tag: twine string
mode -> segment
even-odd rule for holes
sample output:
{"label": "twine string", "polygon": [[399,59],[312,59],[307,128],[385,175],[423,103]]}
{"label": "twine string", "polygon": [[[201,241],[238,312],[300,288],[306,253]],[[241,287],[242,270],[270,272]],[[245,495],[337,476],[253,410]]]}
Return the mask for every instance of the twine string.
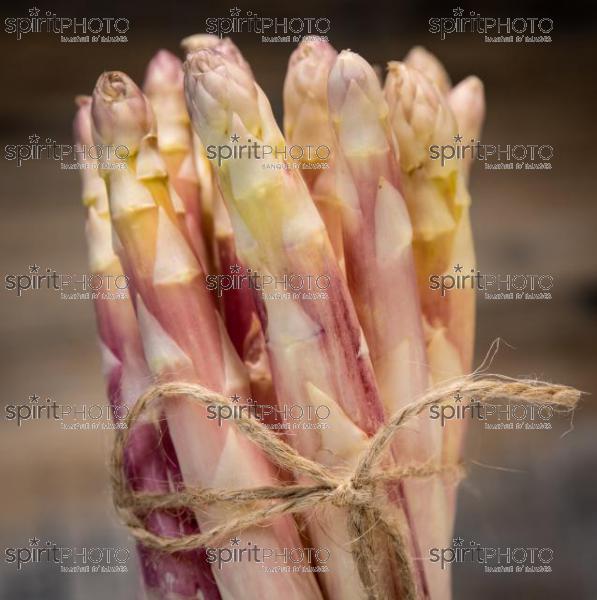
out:
{"label": "twine string", "polygon": [[[232,490],[195,487],[186,487],[171,493],[138,492],[131,489],[124,464],[124,451],[132,428],[146,412],[160,401],[176,397],[204,406],[233,407],[231,400],[196,383],[175,382],[153,386],[140,397],[126,419],[126,428],[117,430],[111,461],[111,469],[114,503],[118,514],[131,533],[142,545],[170,553],[194,549],[215,544],[248,528],[267,523],[280,516],[306,512],[327,503],[346,509],[353,558],[368,600],[382,600],[387,597],[377,567],[380,553],[389,548],[400,577],[402,596],[409,600],[416,599],[416,583],[401,526],[384,513],[385,494],[379,492],[385,484],[409,478],[423,478],[451,474],[457,479],[463,476],[462,466],[429,462],[376,471],[376,467],[399,429],[433,405],[451,404],[456,393],[480,403],[496,400],[512,400],[549,405],[572,411],[579,401],[581,392],[571,387],[533,380],[512,378],[477,371],[470,375],[453,379],[430,390],[419,399],[400,409],[370,440],[352,472],[342,476],[330,472],[321,465],[301,455],[254,417],[240,414],[233,419],[232,424],[262,450],[276,466],[313,481],[305,484],[284,484]],[[199,510],[213,504],[226,504],[242,510],[206,531],[177,537],[165,537],[149,531],[143,521],[150,511],[184,508]]]}

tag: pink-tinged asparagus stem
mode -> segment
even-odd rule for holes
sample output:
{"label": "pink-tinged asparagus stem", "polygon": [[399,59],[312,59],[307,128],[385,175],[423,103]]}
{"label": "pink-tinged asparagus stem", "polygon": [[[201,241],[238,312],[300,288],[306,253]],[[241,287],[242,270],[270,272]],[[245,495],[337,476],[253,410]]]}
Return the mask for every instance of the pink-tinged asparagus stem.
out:
{"label": "pink-tinged asparagus stem", "polygon": [[[472,140],[479,140],[485,113],[485,106],[483,84],[478,78],[471,75],[455,86],[448,96],[448,102],[457,120],[459,133],[468,144]],[[448,304],[447,330],[451,332],[462,357],[463,373],[469,373],[472,367],[475,327],[475,300],[474,293],[457,291],[442,300]],[[457,223],[452,250],[452,264],[466,265],[472,270],[475,266],[475,253],[468,206],[465,206]],[[447,462],[460,460],[466,429],[456,422],[445,431],[444,442],[444,457]],[[471,159],[467,156],[461,163],[461,180],[467,185],[470,173]]]}
{"label": "pink-tinged asparagus stem", "polygon": [[193,157],[193,145],[190,123],[184,100],[182,61],[167,50],[159,50],[148,65],[144,85],[144,90],[151,103],[157,122],[158,147],[165,162],[171,187],[170,192],[171,196],[176,194],[181,200],[184,207],[184,222],[193,250],[200,261],[205,272],[210,270],[209,256],[202,235],[201,210],[201,191]]}
{"label": "pink-tinged asparagus stem", "polygon": [[[134,312],[130,299],[123,300],[101,299],[102,290],[95,304],[105,372],[107,377],[110,402],[114,408],[125,406],[130,409],[151,380],[144,361]],[[180,552],[173,554],[164,553],[138,545],[141,567],[148,598],[173,600],[202,598],[217,600],[220,595],[203,551]],[[138,425],[131,435],[125,458],[126,469],[133,488],[137,490],[166,493],[172,491],[181,477],[176,455],[162,446],[170,434],[165,424],[158,431],[152,423]],[[147,516],[146,525],[151,532],[164,536],[175,537],[197,532],[195,516],[186,510],[173,513],[159,511]],[[97,256],[104,252],[95,244],[102,236],[106,254],[111,240],[108,220],[97,214],[93,206],[89,211],[87,230],[91,255]],[[107,277],[116,277],[122,273],[118,259],[114,257],[114,264],[103,269],[92,264],[92,272]]]}
{"label": "pink-tinged asparagus stem", "polygon": [[[322,147],[321,156],[326,157],[326,147],[330,154],[329,159],[319,159],[315,150],[310,153],[305,150],[300,161],[302,167],[301,171],[325,225],[340,266],[344,271],[344,260],[341,216],[335,183],[334,160],[335,151],[333,135],[328,111],[327,88],[328,77],[337,55],[335,50],[328,42],[308,40],[302,42],[290,57],[284,88],[284,131],[289,144],[300,146],[304,149]],[[327,169],[317,169],[325,162],[329,163]]]}
{"label": "pink-tinged asparagus stem", "polygon": [[[442,274],[452,270],[458,263],[468,272],[476,266],[469,220],[470,197],[466,188],[462,165],[458,160],[446,161],[444,165],[430,157],[428,146],[454,143],[454,138],[458,133],[458,125],[447,101],[423,74],[398,63],[391,63],[386,89],[394,128],[400,149],[400,162],[404,178],[407,201],[415,226],[415,249],[424,314],[434,338],[444,338],[456,348],[453,358],[442,367],[434,369],[435,380],[466,372],[471,367],[474,333],[474,293],[470,290],[457,290],[443,298],[430,289],[429,278],[430,274]],[[479,89],[475,82],[471,88]]]}
{"label": "pink-tinged asparagus stem", "polygon": [[[249,378],[253,405],[277,407],[277,399],[266,349],[264,333],[260,323],[253,291],[245,280],[242,284],[225,289],[220,294],[220,308],[223,315],[225,325],[233,345],[245,364]],[[214,234],[216,262],[218,273],[229,278],[240,278],[249,274],[247,268],[238,256],[231,221],[219,189],[214,186]],[[265,418],[263,422],[270,423],[276,422],[280,419],[274,419],[275,410],[270,411],[262,411],[273,418]]]}
{"label": "pink-tinged asparagus stem", "polygon": [[[274,406],[277,402],[265,346],[263,332],[258,317],[253,293],[246,282],[240,286],[235,286],[221,294],[220,305],[226,327],[236,351],[243,360],[249,375],[252,399],[256,404]],[[232,224],[219,189],[213,182],[213,173],[200,138],[196,135],[196,152],[200,153],[210,177],[210,187],[213,191],[212,195],[214,251],[216,270],[220,275],[232,276],[247,275],[247,270],[237,255]],[[197,34],[186,38],[180,43],[186,53],[203,49],[215,48],[252,77],[251,69],[234,43],[228,38],[221,39],[210,34]]]}
{"label": "pink-tinged asparagus stem", "polygon": [[[161,158],[155,144],[152,115],[149,103],[134,83],[124,73],[110,72],[100,76],[94,91],[92,110],[95,137],[98,143],[118,142],[128,146],[130,153],[127,169],[106,171],[110,209],[115,235],[115,245],[126,273],[131,279],[136,295],[134,299],[142,343],[149,368],[157,381],[185,381],[196,382],[226,395],[237,394],[245,398],[248,391],[245,371],[227,336],[203,281],[204,275],[184,235],[172,206]],[[164,409],[185,484],[234,489],[241,487],[269,485],[275,482],[270,465],[260,451],[230,424],[208,419],[206,411],[182,398],[165,404]],[[255,562],[240,561],[228,568],[211,567],[223,600],[252,597],[320,598],[319,590],[312,575],[291,573],[283,578],[272,577]],[[252,528],[242,533],[254,545],[280,553],[283,548],[300,547],[300,539],[293,520],[284,516],[267,527]],[[230,508],[218,506],[195,512],[199,525],[204,529],[219,523],[229,515]]]}
{"label": "pink-tinged asparagus stem", "polygon": [[450,78],[444,66],[437,57],[422,46],[414,46],[408,53],[404,60],[404,62],[407,66],[418,70],[425,75],[428,79],[434,83],[441,94],[447,95],[452,87]]}
{"label": "pink-tinged asparagus stem", "polygon": [[[217,237],[219,232],[220,236],[229,228],[225,216],[225,209],[218,190],[214,185],[212,170],[203,144],[197,135],[193,133],[194,154],[196,169],[201,185],[202,192],[203,228],[205,239],[211,242],[210,249],[214,248],[214,261],[218,261],[218,252],[217,247],[219,243]],[[218,47],[219,52],[223,53],[231,60],[251,74],[251,68],[230,38],[222,38],[209,34],[195,34],[182,39],[181,46],[185,55],[198,50]],[[219,270],[221,274],[225,269],[220,265]],[[220,219],[220,223],[214,223],[216,218]]]}
{"label": "pink-tinged asparagus stem", "polygon": [[[441,275],[453,269],[457,257],[467,273],[474,265],[471,243],[468,256],[455,256],[454,251],[458,244],[459,223],[468,223],[468,208],[470,201],[458,160],[451,160],[444,163],[431,157],[429,149],[432,145],[452,144],[458,132],[455,118],[446,100],[423,74],[400,63],[391,63],[386,85],[386,95],[390,109],[390,119],[399,148],[399,157],[405,197],[413,225],[413,242],[423,313],[432,341],[443,338],[458,350],[452,359],[459,364],[457,374],[464,372],[471,361],[473,330],[469,300],[475,296],[468,290],[454,290],[458,300],[453,309],[461,305],[463,330],[448,329],[450,304],[431,288],[429,278],[433,274]],[[433,375],[435,381],[454,375],[449,365],[438,368],[430,356]]]}
{"label": "pink-tinged asparagus stem", "polygon": [[[211,179],[213,220],[213,236],[215,261],[218,273],[226,275],[244,275],[246,271],[236,253],[233,231],[229,216],[220,192],[213,182],[213,173],[205,152],[203,144],[197,137],[196,151],[201,153]],[[256,309],[253,296],[246,284],[226,291],[220,299],[222,311],[229,335],[239,355],[244,358],[246,348],[249,334],[253,337]],[[238,49],[229,38],[222,39],[208,34],[195,34],[184,39],[181,44],[186,53],[202,49],[216,48],[249,74],[251,70]]]}
{"label": "pink-tinged asparagus stem", "polygon": [[[325,429],[302,429],[288,439],[303,455],[335,469],[353,464],[368,438],[382,424],[384,416],[368,354],[349,293],[335,257],[323,223],[300,174],[295,169],[285,170],[279,159],[261,159],[243,158],[213,164],[234,228],[238,253],[245,264],[261,275],[280,280],[286,274],[328,278],[327,299],[309,299],[303,294],[276,297],[282,286],[273,285],[262,293],[259,307],[280,405],[302,407],[304,411],[323,405],[331,412]],[[246,72],[216,50],[202,50],[187,57],[185,84],[188,105],[194,127],[206,145],[230,143],[231,135],[239,136],[239,143],[255,142],[280,149],[285,144],[264,93]],[[330,549],[329,571],[320,578],[327,598],[348,600],[365,597],[350,551],[350,541],[345,524],[346,514],[341,508],[326,508],[325,512],[308,516],[307,523],[312,543]],[[383,567],[384,556],[376,557]],[[391,576],[385,581],[392,586]],[[387,597],[394,597],[394,588]]]}
{"label": "pink-tinged asparagus stem", "polygon": [[[391,63],[385,89],[390,109],[390,121],[398,144],[404,192],[413,225],[413,243],[427,342],[427,352],[433,380],[438,383],[448,378],[461,375],[470,369],[474,342],[475,310],[474,291],[469,289],[453,290],[445,297],[430,288],[430,278],[460,269],[469,274],[476,266],[469,217],[470,200],[461,166],[456,160],[448,161],[443,165],[430,157],[430,146],[454,143],[458,132],[456,121],[446,99],[421,72],[399,63]],[[460,460],[466,424],[465,420],[452,420],[444,427],[442,458],[445,464],[452,465]],[[447,490],[450,515],[454,518],[456,510],[456,487],[447,480]]]}
{"label": "pink-tinged asparagus stem", "polygon": [[[387,118],[388,110],[379,81],[372,67],[358,55],[344,50],[338,57],[330,74],[328,95],[331,118],[344,165],[337,175],[344,181],[337,187],[347,191],[342,208],[347,280],[368,345],[384,405],[389,416],[427,391],[429,383],[421,316],[412,248],[412,228],[404,201],[398,189],[399,181]],[[443,486],[438,478],[403,482],[399,487],[405,512],[410,523],[415,561],[420,570],[420,593],[435,598],[446,598],[449,594],[449,579],[427,561],[430,548],[440,547],[448,528]],[[393,446],[395,460],[403,465],[441,459],[441,428],[425,416],[420,416],[412,428],[398,434]]]}
{"label": "pink-tinged asparagus stem", "polygon": [[[107,384],[109,401],[117,417],[124,418],[151,380],[144,356],[134,311],[127,289],[117,290],[116,283],[124,280],[120,262],[112,249],[112,231],[108,209],[107,191],[95,163],[87,161],[83,179],[84,203],[89,207],[86,228],[91,273],[100,276],[103,283],[94,302],[103,363]],[[198,551],[164,554],[137,544],[147,598],[159,600],[196,599],[199,595],[206,600],[218,600],[220,596],[204,555]],[[166,450],[159,442],[169,437],[167,426],[163,423],[160,430],[150,423],[140,423],[131,434],[130,442],[125,451],[125,462],[130,482],[134,489],[152,492],[171,492],[176,481],[180,481],[180,471],[175,454]],[[153,533],[172,537],[191,533],[197,530],[194,515],[188,511],[180,511],[175,514],[157,510],[147,517],[146,525]],[[91,97],[79,97],[74,129],[77,144],[92,145],[91,124]]]}

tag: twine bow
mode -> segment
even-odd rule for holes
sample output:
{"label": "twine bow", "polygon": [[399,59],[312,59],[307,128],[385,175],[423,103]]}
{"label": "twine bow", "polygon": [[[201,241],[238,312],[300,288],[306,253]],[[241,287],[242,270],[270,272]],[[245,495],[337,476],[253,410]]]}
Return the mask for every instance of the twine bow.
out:
{"label": "twine bow", "polygon": [[[368,600],[385,600],[384,586],[375,567],[379,560],[379,552],[389,548],[398,569],[402,590],[401,597],[413,600],[417,597],[417,589],[407,548],[399,524],[384,514],[385,494],[381,493],[385,484],[413,477],[423,478],[450,473],[461,476],[462,466],[431,463],[408,465],[379,472],[374,469],[388,448],[395,433],[408,422],[432,406],[451,403],[456,391],[464,398],[473,396],[476,402],[484,403],[494,400],[513,400],[550,405],[571,410],[577,405],[581,394],[576,388],[532,380],[523,380],[475,372],[471,375],[453,380],[432,389],[416,401],[399,410],[370,440],[352,472],[343,478],[330,472],[321,465],[300,455],[277,435],[251,416],[239,415],[231,422],[267,455],[275,465],[313,482],[309,484],[284,484],[232,490],[189,487],[170,493],[150,493],[131,490],[124,467],[124,452],[131,430],[143,413],[160,399],[179,397],[202,406],[232,407],[229,399],[198,384],[179,382],[162,384],[151,388],[140,397],[126,419],[127,428],[117,430],[112,455],[112,474],[114,503],[119,515],[132,534],[142,545],[168,552],[184,551],[215,544],[247,528],[266,523],[280,516],[304,512],[327,503],[346,509],[352,554]],[[153,533],[146,528],[143,519],[150,511],[182,508],[201,509],[208,505],[228,503],[243,509],[237,515],[203,532],[176,537],[164,537]]]}

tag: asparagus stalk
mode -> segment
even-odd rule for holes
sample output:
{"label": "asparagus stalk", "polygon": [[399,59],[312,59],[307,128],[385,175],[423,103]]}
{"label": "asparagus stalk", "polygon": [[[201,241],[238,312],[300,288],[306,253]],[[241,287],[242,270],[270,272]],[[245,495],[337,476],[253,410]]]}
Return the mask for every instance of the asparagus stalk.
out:
{"label": "asparagus stalk", "polygon": [[[201,184],[204,228],[204,237],[211,242],[210,250],[216,246],[214,261],[218,261],[218,240],[216,236],[225,237],[230,228],[225,216],[226,212],[218,190],[213,181],[213,174],[202,143],[197,134],[193,130],[193,143],[196,168]],[[209,34],[194,34],[183,39],[181,45],[185,55],[198,50],[218,47],[218,51],[222,53],[249,73],[251,69],[239,50],[230,38],[222,38]],[[226,271],[226,265],[219,265],[220,274]],[[237,351],[241,352],[241,347],[236,346],[237,339],[233,339]],[[219,222],[215,223],[217,217]]]}
{"label": "asparagus stalk", "polygon": [[170,196],[179,198],[184,207],[183,220],[192,247],[201,264],[204,271],[209,271],[210,265],[202,234],[201,211],[201,192],[194,162],[191,129],[184,98],[182,63],[179,58],[166,50],[159,50],[148,64],[144,84],[144,90],[151,103],[157,123],[158,147],[166,165],[170,187]]}
{"label": "asparagus stalk", "polygon": [[[234,227],[238,253],[244,263],[261,275],[271,277],[277,284],[271,289],[266,289],[258,301],[279,402],[285,407],[300,406],[305,410],[319,406],[326,406],[330,413],[328,429],[302,429],[288,439],[305,456],[322,463],[334,470],[353,464],[368,438],[383,423],[384,415],[367,350],[351,299],[322,221],[301,176],[293,169],[286,169],[282,160],[273,153],[271,159],[246,158],[224,161],[213,166]],[[283,151],[284,140],[274,119],[267,99],[250,75],[213,48],[188,55],[185,65],[187,102],[193,125],[206,145],[238,143],[256,143]],[[308,518],[308,531],[314,543],[331,550],[330,570],[320,578],[327,598],[349,599],[366,597],[352,559],[343,509],[329,508],[315,518]],[[310,276],[314,280],[326,276],[328,299],[310,299],[304,294],[274,296],[273,292],[283,290],[283,278],[292,274]]]}
{"label": "asparagus stalk", "polygon": [[[477,77],[469,76],[453,88],[448,97],[448,101],[457,121],[459,133],[468,144],[479,139],[485,111],[483,84]],[[474,347],[475,315],[475,300],[473,291],[456,290],[443,300],[448,306],[447,328],[455,342],[461,357],[462,373],[471,372]],[[452,264],[465,265],[472,270],[475,266],[475,252],[468,207],[466,207],[457,223],[452,250]],[[456,421],[446,429],[444,437],[444,458],[447,463],[457,462],[461,454],[465,431],[465,427]],[[462,186],[468,184],[472,159],[469,155],[460,164]]]}
{"label": "asparagus stalk", "polygon": [[[342,213],[347,280],[368,345],[385,409],[391,415],[424,393],[429,383],[421,316],[412,249],[412,228],[404,201],[399,191],[399,181],[387,118],[388,110],[376,72],[363,58],[349,51],[342,51],[330,72],[328,93],[330,114],[344,167],[338,170],[339,188],[346,190]],[[426,480],[411,480],[400,484],[399,491],[412,531],[415,560],[420,569],[422,593],[434,598],[444,598],[449,595],[449,579],[426,561],[430,548],[441,546],[447,531],[443,486],[437,478]],[[393,449],[396,460],[403,465],[441,459],[441,428],[421,415],[412,428],[398,434]]]}
{"label": "asparagus stalk", "polygon": [[[175,192],[183,199],[186,210],[187,226],[193,246],[203,266],[210,264],[198,223],[201,218],[198,195],[199,185],[192,154],[192,136],[184,99],[182,63],[177,57],[165,50],[160,50],[148,65],[144,87],[156,115],[158,131],[158,145],[166,163],[169,177],[174,183]],[[228,290],[221,299],[223,317],[233,345],[247,366],[251,384],[251,394],[254,401],[261,405],[275,403],[275,394],[265,352],[262,332],[257,319],[255,306],[251,292],[245,284],[239,289]],[[201,144],[195,141],[195,152],[200,154],[198,161],[201,170],[202,192],[213,212],[210,218],[213,222],[213,260],[217,272],[221,274],[236,274],[237,270],[244,270],[236,254],[231,224],[219,192],[213,185],[211,169]],[[199,35],[183,40],[183,47],[187,47],[192,40],[194,47],[216,45],[244,67],[249,68],[237,48],[228,38],[221,40],[215,36]]]}
{"label": "asparagus stalk", "polygon": [[[475,267],[471,244],[465,244],[463,238],[471,236],[468,221],[468,208],[470,200],[459,165],[456,160],[442,162],[430,158],[429,147],[434,144],[451,144],[458,133],[456,121],[447,101],[432,83],[419,71],[400,63],[391,63],[386,85],[386,95],[390,109],[390,120],[398,145],[404,192],[413,225],[413,244],[424,318],[428,333],[428,348],[434,381],[462,373],[471,362],[473,324],[470,302],[474,297],[469,290],[458,290],[448,296],[458,299],[453,304],[446,302],[429,287],[430,274],[441,274],[451,271],[458,262],[467,270]],[[444,354],[452,357],[434,365],[436,349],[447,344],[455,349]],[[465,247],[467,251],[455,256],[455,249]],[[450,306],[461,313],[450,315]]]}
{"label": "asparagus stalk", "polygon": [[[470,290],[455,290],[443,298],[429,289],[429,274],[444,274],[459,264],[469,271],[475,267],[475,259],[469,217],[470,198],[466,185],[469,165],[453,160],[442,165],[429,157],[429,145],[453,143],[456,135],[478,136],[483,113],[482,85],[477,78],[468,78],[450,92],[449,98],[444,98],[423,74],[398,63],[391,63],[386,88],[394,131],[401,149],[400,163],[405,183],[405,195],[415,226],[415,250],[424,312],[433,345],[430,352],[435,355],[439,346],[453,347],[442,354],[452,357],[432,366],[435,382],[468,371],[471,365],[474,335],[474,293]],[[451,107],[457,108],[459,118],[457,122]]]}
{"label": "asparagus stalk", "polygon": [[[447,100],[422,72],[399,63],[390,63],[385,89],[390,111],[390,121],[398,145],[404,193],[413,225],[413,243],[427,344],[427,353],[434,383],[468,372],[472,362],[475,320],[475,302],[474,291],[469,289],[452,290],[445,298],[431,290],[429,279],[432,274],[442,275],[455,269],[463,269],[465,273],[474,270],[475,260],[469,214],[470,197],[466,188],[464,169],[454,161],[447,161],[444,165],[430,158],[429,147],[434,144],[450,144],[457,141],[458,127]],[[464,420],[453,420],[446,424],[443,436],[442,461],[448,465],[454,465],[460,458],[466,425]],[[449,513],[453,521],[456,511],[456,489],[452,482],[446,480]]]}
{"label": "asparagus stalk", "polygon": [[[472,143],[471,140],[479,141],[482,126],[485,116],[485,110],[484,87],[482,81],[478,78],[474,76],[469,76],[457,84],[448,94],[448,101],[456,119],[459,133],[463,138],[466,143]],[[468,154],[463,161],[463,170],[467,183],[469,178],[472,159]]]}
{"label": "asparagus stalk", "polygon": [[[213,173],[202,142],[195,132],[197,143],[197,152],[201,153],[211,180],[210,186],[212,190],[212,210],[214,253],[217,270],[220,274],[233,275],[244,275],[246,270],[237,256],[231,222],[219,190],[213,183]],[[252,294],[247,285],[229,290],[220,298],[225,322],[232,341],[239,355],[244,358],[246,353],[254,352],[256,344],[255,336],[260,331],[256,326],[256,309]],[[208,34],[196,34],[182,40],[183,49],[187,52],[208,48],[218,48],[218,51],[224,53],[240,67],[250,73],[250,68],[237,48],[229,38],[222,39]]]}
{"label": "asparagus stalk", "polygon": [[[453,290],[447,297],[434,299],[438,307],[437,313],[443,317],[436,320],[437,327],[428,329],[430,339],[429,352],[436,382],[471,370],[474,339],[474,322],[475,318],[474,297],[473,293]],[[442,134],[426,132],[425,126],[418,126],[422,136],[427,136],[426,143],[436,143],[457,131],[464,143],[474,143],[479,137],[485,111],[483,83],[474,76],[467,77],[452,89],[445,70],[437,58],[424,50],[421,56],[426,60],[413,61],[412,65],[434,82],[442,98],[442,104],[436,114],[447,113],[446,102],[456,121],[456,128],[453,123],[446,126],[438,124],[452,119],[437,118],[436,129],[448,131]],[[455,183],[446,195],[449,202],[454,198],[461,198],[464,205],[454,228],[451,243],[451,253],[448,257],[448,265],[463,265],[467,268],[473,269],[475,263],[474,250],[468,210],[469,197],[466,187],[470,175],[471,157],[467,155],[459,164],[451,164],[436,181],[438,185],[450,179]],[[444,440],[445,453],[450,460],[457,460],[464,432],[463,428],[456,425],[450,425]],[[445,334],[446,329],[452,332],[456,343],[448,343]],[[406,61],[410,67],[409,58],[419,49],[415,48],[409,54]],[[426,83],[424,78],[419,77],[422,89]],[[435,236],[436,243],[441,244],[441,236]],[[442,320],[447,328],[438,327]],[[429,98],[434,98],[434,94],[430,94]]]}
{"label": "asparagus stalk", "polygon": [[[245,281],[241,286],[226,290],[220,298],[221,309],[227,329],[234,347],[245,363],[249,375],[252,398],[255,404],[275,406],[277,402],[267,355],[263,333],[257,314],[253,293]],[[195,132],[196,152],[200,152],[210,178],[210,186],[212,193],[214,255],[217,273],[232,276],[247,276],[247,270],[237,254],[232,225],[219,189],[213,182],[213,173],[205,152],[205,148]],[[216,48],[252,77],[251,69],[234,43],[228,38],[221,39],[210,34],[196,34],[182,40],[181,44],[186,53],[209,48]]]}
{"label": "asparagus stalk", "polygon": [[[150,380],[150,375],[144,357],[134,310],[127,290],[118,291],[115,287],[115,281],[121,281],[123,274],[120,262],[112,249],[112,233],[106,188],[95,163],[90,159],[80,159],[86,166],[80,171],[83,175],[83,202],[88,208],[86,229],[91,273],[101,277],[102,285],[94,302],[103,364],[107,382],[108,397],[116,417],[124,417]],[[165,554],[137,544],[143,578],[148,598],[176,600],[197,598],[199,593],[207,600],[218,600],[220,596],[204,556],[196,551]],[[160,441],[169,435],[167,427],[163,422],[159,430],[150,423],[140,423],[131,434],[129,446],[125,449],[125,462],[132,487],[137,490],[166,493],[174,489],[172,484],[180,479],[180,472],[176,456],[166,452]],[[188,534],[196,530],[195,517],[188,511],[180,511],[176,514],[159,511],[147,516],[146,526],[154,533],[167,536]],[[91,97],[79,97],[74,129],[76,144],[92,145],[91,122]],[[123,294],[122,298],[110,297],[116,292]]]}
{"label": "asparagus stalk", "polygon": [[[335,184],[334,157],[334,142],[328,110],[327,85],[329,74],[337,55],[335,49],[328,43],[322,40],[306,40],[301,42],[290,58],[284,85],[284,126],[285,136],[290,145],[327,147],[331,153],[329,159],[320,159],[315,152],[303,153],[300,160],[302,174],[308,186],[314,201],[324,222],[340,267],[344,271],[344,259],[340,205]],[[320,170],[316,168],[326,161],[329,168]]]}
{"label": "asparagus stalk", "polygon": [[[115,232],[115,246],[135,291],[134,301],[145,355],[152,374],[160,382],[182,380],[199,383],[220,393],[247,396],[246,376],[203,283],[203,273],[184,235],[171,202],[165,169],[156,146],[152,112],[148,101],[134,83],[124,73],[110,72],[100,76],[94,91],[92,111],[95,136],[99,143],[108,144],[116,141],[129,147],[130,155],[126,169],[106,171],[111,215]],[[216,421],[208,420],[206,411],[181,397],[165,405],[164,409],[185,484],[218,488],[232,488],[273,484],[275,480],[270,466],[261,451],[225,421],[220,428]],[[288,573],[283,579],[268,575],[257,563],[240,561],[231,568],[212,568],[223,600],[262,595],[267,597],[320,598],[320,592],[311,574]],[[300,539],[292,518],[282,517],[267,527],[250,528],[246,533],[253,544],[276,552],[300,546]],[[209,527],[226,519],[230,509],[222,507],[211,507],[195,513],[201,528]]]}

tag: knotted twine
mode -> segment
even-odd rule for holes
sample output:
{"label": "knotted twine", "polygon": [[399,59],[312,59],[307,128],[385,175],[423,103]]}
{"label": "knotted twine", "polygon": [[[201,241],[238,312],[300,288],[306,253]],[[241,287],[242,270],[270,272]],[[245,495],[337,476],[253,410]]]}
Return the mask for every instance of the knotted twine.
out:
{"label": "knotted twine", "polygon": [[[384,600],[383,586],[376,568],[379,562],[376,553],[382,543],[393,552],[405,598],[416,600],[416,585],[401,525],[382,514],[383,496],[378,490],[385,484],[409,478],[424,478],[454,472],[460,476],[460,466],[429,462],[380,471],[374,471],[396,432],[431,406],[453,403],[455,393],[480,403],[487,403],[493,400],[515,400],[552,406],[573,411],[582,393],[575,388],[539,381],[476,372],[435,387],[397,412],[369,441],[352,472],[343,477],[332,473],[321,465],[299,454],[275,433],[251,416],[237,415],[231,423],[262,450],[280,468],[312,480],[312,484],[283,484],[231,490],[194,487],[186,487],[171,493],[151,493],[132,490],[127,478],[124,462],[124,451],[132,428],[144,413],[162,399],[177,397],[204,407],[233,407],[231,400],[196,383],[175,382],[153,386],[140,397],[126,419],[126,428],[117,430],[111,460],[114,503],[118,514],[131,533],[142,545],[170,553],[194,549],[215,544],[248,528],[270,522],[278,516],[305,512],[328,503],[346,509],[352,554],[368,600]],[[214,504],[230,504],[243,510],[208,530],[179,537],[166,537],[153,533],[146,528],[142,518],[152,511],[184,508],[201,509]]]}

